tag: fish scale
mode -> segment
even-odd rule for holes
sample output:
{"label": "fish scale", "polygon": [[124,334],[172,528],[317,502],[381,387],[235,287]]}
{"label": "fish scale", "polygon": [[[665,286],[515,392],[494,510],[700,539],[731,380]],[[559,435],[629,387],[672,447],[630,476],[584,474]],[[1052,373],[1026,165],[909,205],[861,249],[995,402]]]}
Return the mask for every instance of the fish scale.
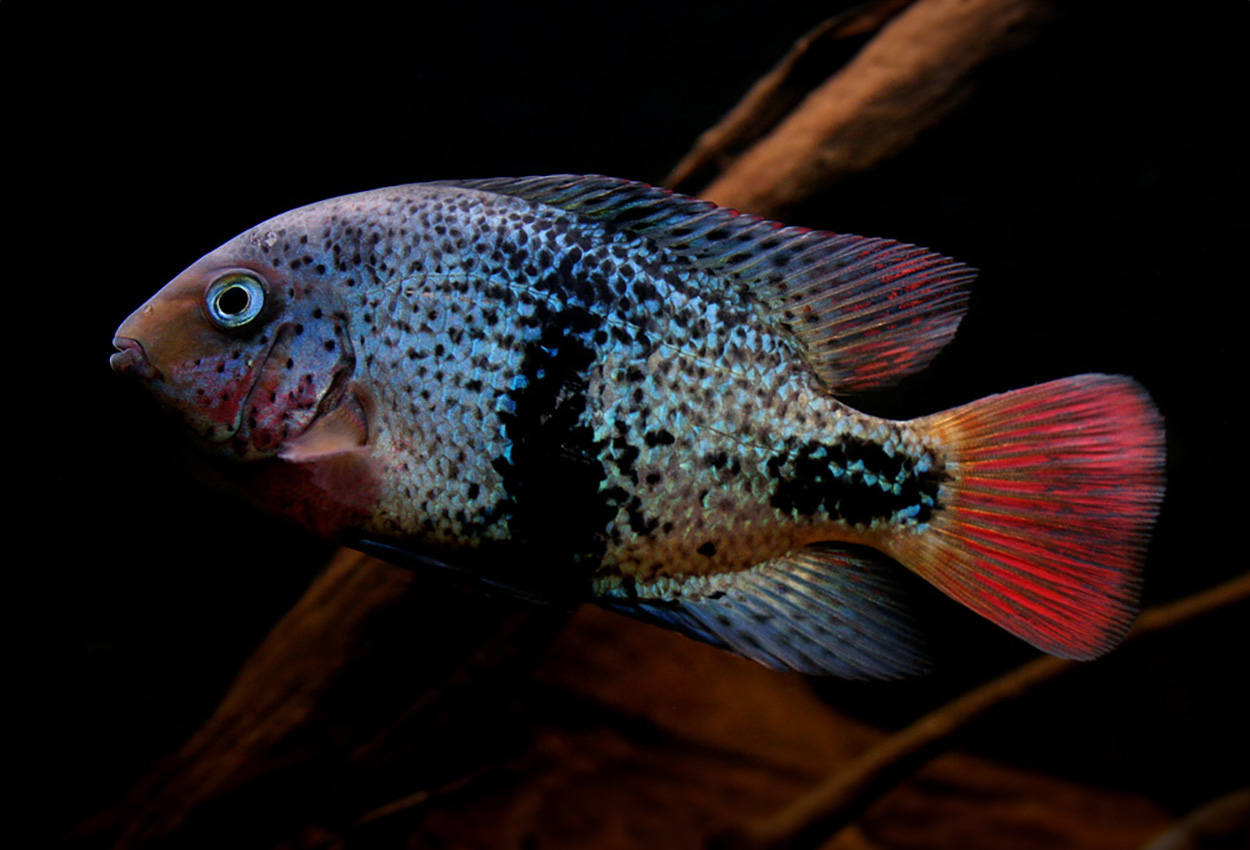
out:
{"label": "fish scale", "polygon": [[[669,384],[655,379],[656,369],[643,370],[642,396],[614,406],[584,408],[576,425],[596,427],[598,451],[586,459],[610,472],[599,477],[596,493],[579,494],[582,499],[635,490],[608,502],[618,510],[605,529],[596,524],[587,534],[607,536],[609,545],[574,555],[596,560],[599,580],[618,574],[647,582],[666,575],[691,575],[737,569],[783,554],[795,545],[797,533],[781,534],[776,530],[790,512],[764,509],[755,521],[743,521],[748,512],[759,510],[750,498],[753,482],[743,484],[660,472],[661,481],[641,484],[627,479],[606,436],[620,426],[627,445],[642,456],[631,464],[666,471],[668,456],[681,451],[701,457],[727,450],[739,451],[753,430],[768,440],[779,422],[802,428],[806,417],[789,417],[771,401],[800,385],[805,400],[819,393],[810,375],[785,371],[781,351],[785,342],[773,334],[754,332],[763,339],[746,352],[720,344],[711,328],[744,326],[749,312],[740,305],[713,302],[700,293],[726,294],[720,281],[641,241],[567,216],[550,219],[534,216],[510,237],[499,238],[486,266],[483,283],[498,280],[518,296],[515,321],[499,326],[490,344],[496,351],[541,338],[541,324],[529,324],[539,304],[557,315],[577,305],[623,333],[585,341],[596,357],[575,378],[590,396],[602,385],[606,362],[640,363],[656,355],[672,365]],[[468,530],[452,522],[451,536],[506,539],[511,533],[500,525],[508,514],[487,501],[500,493],[501,477],[441,466],[426,477],[431,482],[471,480],[483,498],[467,510],[485,525]],[[446,211],[438,204],[428,220],[446,229],[446,247],[412,248],[412,240],[381,241],[374,261],[386,267],[388,254],[438,256],[440,265],[424,281],[446,274],[446,265],[461,232],[488,230],[470,208]],[[755,428],[728,424],[708,397],[726,373],[741,372],[734,412],[748,410],[760,421]],[[462,431],[446,409],[447,380],[443,380],[443,405],[425,411],[454,442],[464,433],[508,434],[491,421],[477,421]],[[735,435],[670,449],[647,444],[646,434],[658,432]],[[409,342],[419,352],[454,346],[441,329],[428,335],[414,334]],[[602,283],[615,274],[652,281],[641,299],[637,288],[617,293]],[[712,522],[701,494],[712,489],[726,490],[717,511],[732,522]],[[660,532],[661,518],[684,512],[692,513],[676,534]],[[754,463],[758,478],[768,474],[764,460],[778,456],[778,445],[761,448]],[[585,285],[543,285],[550,266]],[[387,528],[404,528],[405,501],[401,500],[386,519]],[[512,448],[487,445],[481,454],[496,463]],[[812,523],[838,519],[831,503]],[[427,432],[399,421],[390,430]],[[497,386],[496,398],[508,403],[514,396]],[[528,265],[535,254],[546,252],[544,265]],[[841,434],[824,435],[823,441],[836,446]],[[505,361],[505,372],[516,373],[522,365]],[[456,277],[455,283],[473,288],[469,278]],[[746,499],[729,497],[734,490],[741,490]],[[454,311],[445,309],[439,315],[454,319]],[[844,415],[823,417],[842,423]]]}
{"label": "fish scale", "polygon": [[[691,381],[707,382],[707,375],[696,377],[696,370],[706,369],[714,356],[726,357],[724,353],[710,350],[708,345],[696,345],[707,337],[696,335],[685,335],[686,339],[680,344],[665,344],[668,354],[681,364],[690,364],[686,369],[675,369],[675,381],[669,386],[649,385],[641,405],[650,410],[657,410],[656,418],[670,429],[681,430],[693,423],[688,421],[697,410],[686,409],[685,400],[692,395]],[[591,372],[601,372],[604,362],[611,359],[625,359],[637,363],[651,354],[646,345],[633,341],[636,332],[656,323],[639,311],[646,305],[644,300],[632,305],[620,296],[608,305],[577,294],[562,302],[557,295],[548,295],[541,302],[550,310],[567,309],[570,301],[603,314],[611,311],[612,325],[627,329],[632,344],[624,345],[616,336],[606,335],[599,348],[599,356],[579,378],[592,391]],[[718,321],[715,304],[700,310],[701,303],[688,294],[696,285],[686,276],[681,285],[670,292],[664,279],[657,284],[654,304],[667,306],[665,318],[676,326],[693,325],[709,326],[709,321]],[[484,518],[500,511],[490,511],[489,497],[499,492],[499,480],[490,480],[492,476],[461,469],[459,475],[451,475],[443,465],[426,477],[431,481],[462,480],[468,479],[478,484],[482,498],[476,505],[470,504],[471,513]],[[448,415],[445,409],[449,379],[436,382],[441,387],[442,405],[422,411],[422,415],[436,420],[445,436],[455,441],[458,435],[475,429],[490,435],[500,430],[495,423],[485,419],[464,423],[464,429],[446,429],[449,422],[455,423],[454,417]],[[534,222],[534,232],[525,239],[530,251],[549,249],[553,260],[557,266],[563,257],[569,255],[570,245],[560,245],[564,227],[573,226],[568,222],[561,222],[561,230],[552,223],[542,227],[542,222]],[[607,430],[611,430],[612,422],[624,422],[626,435],[633,431],[637,442],[642,432],[639,422],[631,421],[630,410],[610,409],[599,411],[588,409],[579,416],[579,424],[584,425],[596,416],[605,421]],[[415,351],[431,351],[444,344],[449,350],[453,348],[444,328],[432,327],[431,334],[422,335],[415,331],[391,343],[397,348],[405,344],[415,346]],[[524,308],[531,305],[522,298],[516,320],[509,326],[501,326],[497,335],[510,342],[514,340],[531,341],[535,338],[536,327],[526,328],[524,320],[535,314]],[[599,490],[622,489],[632,483],[619,471],[619,461],[606,446],[594,460],[603,464],[617,467],[616,475],[600,484]],[[580,259],[570,269],[571,274],[579,274],[582,266],[603,266],[608,259],[600,260],[597,254],[605,251],[585,252],[575,244],[594,244],[590,238],[570,240],[581,254]],[[516,259],[516,239],[510,240],[513,252],[501,256],[489,270],[494,275],[500,274],[501,268],[524,269],[527,256]],[[608,550],[602,558],[602,565],[609,570],[613,567],[627,571],[641,569],[642,565],[625,559]],[[542,290],[533,280],[516,280],[517,271],[513,271],[506,285],[516,292],[522,292],[537,297]],[[607,536],[626,540],[634,533],[628,520],[621,522],[614,520],[606,530]],[[402,526],[402,513],[406,508],[406,500],[401,502],[388,518],[390,525]],[[447,233],[447,240],[455,241],[457,232],[474,227],[474,222],[464,220],[459,227],[451,227]],[[646,263],[653,266],[666,262],[671,265],[673,260],[664,257],[647,257]],[[378,251],[397,252],[394,242],[380,241]],[[487,536],[499,536],[507,533],[497,529],[497,523],[494,531],[488,526],[478,532]],[[744,562],[759,559],[757,552],[742,552],[738,559]],[[763,399],[768,393],[768,385],[756,385],[756,398]],[[659,454],[654,447],[631,445],[636,449],[645,450],[646,455]],[[497,460],[506,448],[498,451],[487,449],[486,454]],[[495,387],[497,397],[509,397],[504,387]],[[667,506],[661,503],[651,514],[664,514]],[[715,561],[710,566],[705,559],[700,559],[702,569],[715,569]],[[506,362],[505,371],[515,371],[518,367],[512,362]],[[645,460],[641,463],[650,467],[661,467],[660,462],[650,462]],[[450,216],[431,216],[432,220],[446,221]],[[429,251],[444,257],[444,262],[449,251]],[[507,345],[494,343],[495,350],[506,349]],[[442,310],[439,315],[451,317],[451,310]],[[663,415],[670,409],[669,400],[673,402],[670,418]],[[678,500],[686,496],[685,490],[675,494]],[[633,555],[636,561],[644,560],[646,555]],[[447,372],[447,375],[461,376],[463,372]],[[619,261],[622,255],[618,253],[610,259]],[[649,566],[657,558],[652,556],[645,566]],[[446,274],[445,270],[431,272],[435,275]],[[406,254],[414,254],[421,251],[409,249]],[[407,431],[410,427],[396,427],[396,430]],[[426,430],[417,425],[415,430],[422,433]],[[705,423],[715,429],[715,421]],[[408,286],[413,279],[406,279],[403,283]],[[764,404],[758,404],[755,409],[763,409]],[[634,245],[635,250],[646,246]],[[421,360],[420,356],[415,359],[418,365]],[[429,369],[436,370],[436,362]],[[466,324],[475,324],[466,318]],[[700,316],[698,321],[691,316]]]}
{"label": "fish scale", "polygon": [[1131,621],[1141,558],[1161,494],[1162,428],[1147,395],[1128,378],[1079,375],[903,423],[875,418],[839,402],[837,394],[882,386],[924,367],[953,335],[966,306],[971,270],[947,258],[900,242],[790,228],[626,180],[557,176],[392,187],[310,205],[259,225],[206,256],[165,287],[118,330],[114,366],[145,381],[214,450],[242,461],[249,490],[319,532],[408,565],[449,567],[492,587],[562,602],[585,598],[785,669],[853,676],[895,675],[920,669],[924,658],[894,577],[901,563],[1004,628],[1055,654],[1089,658],[1111,647]]}

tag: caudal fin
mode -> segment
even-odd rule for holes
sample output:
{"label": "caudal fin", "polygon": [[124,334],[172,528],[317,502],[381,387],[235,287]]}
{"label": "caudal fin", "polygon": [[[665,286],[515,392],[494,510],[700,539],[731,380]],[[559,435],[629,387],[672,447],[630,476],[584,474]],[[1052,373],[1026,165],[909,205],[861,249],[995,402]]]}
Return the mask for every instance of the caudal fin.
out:
{"label": "caudal fin", "polygon": [[994,396],[912,422],[936,438],[948,453],[940,501],[924,533],[901,535],[887,545],[891,555],[957,600],[1049,654],[1086,660],[1106,652],[1124,636],[1135,618],[1142,561],[1163,492],[1164,433],[1162,419],[1143,388],[1129,378],[1103,375],[1082,375]]}

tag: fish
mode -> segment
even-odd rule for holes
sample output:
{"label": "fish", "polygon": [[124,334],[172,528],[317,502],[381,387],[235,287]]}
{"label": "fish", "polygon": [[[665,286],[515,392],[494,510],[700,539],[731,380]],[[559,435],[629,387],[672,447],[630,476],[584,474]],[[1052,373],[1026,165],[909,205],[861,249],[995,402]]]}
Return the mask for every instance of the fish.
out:
{"label": "fish", "polygon": [[852,678],[894,678],[928,669],[924,640],[906,597],[909,570],[981,616],[1046,653],[1077,660],[1098,657],[1121,641],[1136,617],[1143,562],[1164,491],[1164,422],[1146,390],[1130,377],[1089,373],[1017,389],[908,421],[873,417],[840,399],[890,385],[925,368],[955,334],[967,307],[974,269],[941,254],[895,241],[788,226],[641,183],[600,176],[560,175],[431,182],[384,188],[313,203],[261,223],[199,259],[153,295],[116,330],[111,366],[140,382],[182,421],[194,441],[231,468],[245,492],[316,533],[407,567],[447,570],[487,589],[563,605],[589,601],[784,670]]}

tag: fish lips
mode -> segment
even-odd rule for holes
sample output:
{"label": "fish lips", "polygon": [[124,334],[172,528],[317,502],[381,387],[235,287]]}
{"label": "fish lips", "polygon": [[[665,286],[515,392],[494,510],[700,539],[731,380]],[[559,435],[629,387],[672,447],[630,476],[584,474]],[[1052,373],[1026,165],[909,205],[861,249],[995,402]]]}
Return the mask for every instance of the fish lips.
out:
{"label": "fish lips", "polygon": [[[147,383],[168,409],[176,412],[188,421],[201,439],[205,438],[195,413],[180,401],[176,389],[166,384],[164,374],[151,360],[142,343],[135,338],[118,335],[112,340],[116,351],[110,357],[110,365],[116,373]],[[245,386],[238,400],[237,409],[231,422],[212,422],[214,435],[205,439],[210,444],[222,444],[238,438],[244,428],[243,413],[255,391],[260,378],[273,357],[275,350],[290,337],[289,327],[283,326],[276,335],[274,341],[248,370]]]}
{"label": "fish lips", "polygon": [[157,380],[162,377],[160,371],[151,363],[142,345],[138,340],[127,337],[118,336],[113,339],[112,343],[117,351],[109,357],[110,367],[119,374],[132,376],[145,381]]}

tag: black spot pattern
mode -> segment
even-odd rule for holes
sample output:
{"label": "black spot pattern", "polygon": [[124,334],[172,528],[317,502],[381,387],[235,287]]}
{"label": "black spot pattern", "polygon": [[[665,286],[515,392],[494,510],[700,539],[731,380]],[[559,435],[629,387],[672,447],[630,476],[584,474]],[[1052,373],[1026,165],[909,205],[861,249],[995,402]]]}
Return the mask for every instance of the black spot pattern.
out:
{"label": "black spot pattern", "polygon": [[768,468],[775,482],[770,501],[781,512],[811,516],[820,512],[853,526],[867,526],[875,520],[897,519],[902,515],[917,522],[927,522],[938,508],[939,487],[945,476],[940,466],[918,471],[921,459],[908,457],[900,453],[888,454],[882,446],[870,441],[848,436],[839,441],[828,443],[808,442],[795,444],[768,460]]}
{"label": "black spot pattern", "polygon": [[604,552],[604,529],[628,494],[623,491],[600,491],[607,473],[598,457],[607,441],[596,441],[590,428],[579,422],[586,408],[587,374],[594,360],[594,352],[581,338],[598,328],[598,321],[582,307],[553,312],[540,305],[532,319],[542,334],[524,347],[517,388],[507,394],[513,409],[498,416],[510,447],[492,463],[501,477],[506,497],[495,506],[499,516],[507,520],[512,538],[531,560],[545,571],[555,571],[583,583]]}

